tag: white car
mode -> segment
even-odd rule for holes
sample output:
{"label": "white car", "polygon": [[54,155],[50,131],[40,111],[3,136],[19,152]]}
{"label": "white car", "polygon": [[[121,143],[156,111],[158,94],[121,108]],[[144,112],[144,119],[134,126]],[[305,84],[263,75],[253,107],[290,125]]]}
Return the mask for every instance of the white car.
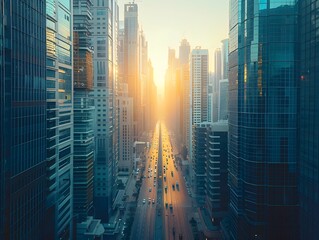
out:
{"label": "white car", "polygon": [[143,199],[143,204],[147,203],[146,202],[146,199]]}

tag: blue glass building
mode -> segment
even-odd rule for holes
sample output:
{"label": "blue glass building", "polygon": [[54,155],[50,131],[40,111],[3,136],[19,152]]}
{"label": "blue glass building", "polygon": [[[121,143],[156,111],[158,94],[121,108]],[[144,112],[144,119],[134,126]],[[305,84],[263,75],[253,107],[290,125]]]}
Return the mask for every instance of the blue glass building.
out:
{"label": "blue glass building", "polygon": [[300,86],[299,103],[299,162],[300,174],[299,178],[300,188],[300,225],[301,239],[314,239],[319,236],[319,151],[319,99],[317,95],[319,88],[318,82],[319,72],[319,54],[318,56],[319,43],[318,32],[319,34],[318,15],[319,8],[318,1],[311,0],[300,1],[300,21],[299,25],[300,33],[300,66],[301,68],[299,86]]}
{"label": "blue glass building", "polygon": [[231,239],[298,239],[298,219],[297,148],[297,84],[298,66],[296,59],[298,9],[296,0],[267,0],[263,1],[251,0],[231,0],[230,5],[229,78],[229,181],[230,191],[230,233]]}
{"label": "blue glass building", "polygon": [[7,0],[0,2],[0,122],[0,232],[0,239],[33,239],[38,240],[43,239],[46,195],[46,112],[46,50],[45,33],[46,13],[44,0]]}
{"label": "blue glass building", "polygon": [[89,96],[93,89],[93,54],[90,37],[91,33],[89,29],[92,16],[91,12],[92,0],[73,0],[73,17],[74,22],[73,26],[74,72],[74,170],[73,198],[74,208],[74,214],[76,221],[80,222],[86,220],[87,216],[93,216],[93,183],[94,175],[93,171],[94,157],[94,128],[93,124],[94,106],[93,98]]}
{"label": "blue glass building", "polygon": [[47,47],[46,64],[47,68],[46,72],[47,88],[47,160],[48,182],[48,188],[46,234],[46,239],[70,239],[73,235],[73,227],[72,223],[73,213],[73,53],[72,42],[73,38],[72,5],[72,0],[46,0],[46,43]]}

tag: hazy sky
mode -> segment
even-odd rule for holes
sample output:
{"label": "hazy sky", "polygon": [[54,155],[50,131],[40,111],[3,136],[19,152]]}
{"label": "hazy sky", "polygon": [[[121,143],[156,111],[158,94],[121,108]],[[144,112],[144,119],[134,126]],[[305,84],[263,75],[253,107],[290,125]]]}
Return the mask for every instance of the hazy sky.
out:
{"label": "hazy sky", "polygon": [[[210,71],[213,71],[212,66],[213,55],[214,49],[220,47],[220,41],[228,37],[228,32],[229,0],[137,0],[135,1],[139,6],[139,25],[143,29],[149,45],[148,53],[154,68],[154,78],[157,86],[163,90],[165,73],[167,66],[168,48],[175,48],[178,57],[178,48],[182,39],[185,38],[190,42],[191,49],[197,46],[209,49],[210,59]],[[118,0],[120,8],[120,20],[124,20],[124,4],[133,1],[122,0]]]}

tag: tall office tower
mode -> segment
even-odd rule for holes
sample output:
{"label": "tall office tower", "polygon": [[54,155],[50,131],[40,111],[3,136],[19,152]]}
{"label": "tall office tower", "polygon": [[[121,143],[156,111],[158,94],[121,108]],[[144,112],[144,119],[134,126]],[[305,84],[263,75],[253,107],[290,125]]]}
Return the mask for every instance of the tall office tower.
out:
{"label": "tall office tower", "polygon": [[93,16],[92,25],[92,40],[95,51],[93,60],[94,64],[94,88],[95,120],[95,143],[94,182],[94,206],[96,217],[102,220],[102,222],[107,222],[112,210],[112,202],[117,192],[115,187],[116,181],[117,166],[118,162],[117,155],[117,119],[118,114],[116,102],[117,74],[117,67],[118,27],[119,10],[117,1],[94,1],[92,9]]}
{"label": "tall office tower", "polygon": [[299,27],[300,31],[300,75],[299,86],[300,88],[299,101],[299,159],[300,211],[300,230],[301,234],[300,239],[315,239],[319,234],[319,204],[318,192],[319,186],[319,156],[318,151],[319,147],[318,138],[319,107],[317,94],[319,89],[318,82],[318,68],[319,58],[317,51],[319,45],[316,33],[318,30],[318,25],[314,22],[317,17],[318,7],[318,2],[313,0],[308,1],[302,1],[299,3],[300,23]]}
{"label": "tall office tower", "polygon": [[119,84],[128,82],[125,80],[124,63],[124,38],[125,34],[124,27],[119,29],[118,44],[118,80]]}
{"label": "tall office tower", "polygon": [[219,102],[218,111],[218,119],[219,121],[224,120],[228,120],[228,88],[229,84],[228,83],[228,79],[224,79],[219,81],[219,91],[218,98],[219,96],[218,104]]}
{"label": "tall office tower", "polygon": [[180,82],[179,84],[180,88],[180,128],[179,132],[181,133],[181,142],[184,148],[186,148],[188,144],[187,143],[187,132],[189,132],[189,91],[190,87],[189,70],[189,66],[190,46],[189,42],[185,39],[183,39],[179,47],[179,52],[180,74],[179,78]]}
{"label": "tall office tower", "polygon": [[230,5],[231,13],[230,17],[229,94],[229,167],[230,202],[230,214],[231,218],[230,233],[232,239],[299,239],[298,226],[297,157],[296,131],[297,121],[297,68],[299,64],[296,60],[297,12],[297,1],[275,0],[269,0],[262,3],[253,0],[250,5],[246,6],[247,1],[241,0],[233,0]]}
{"label": "tall office tower", "polygon": [[45,60],[46,56],[45,30],[46,14],[45,1],[15,1],[7,0],[0,3],[0,134],[0,238],[5,240],[14,239],[44,239],[44,232],[45,206],[47,190],[46,185],[46,70]]}
{"label": "tall office tower", "polygon": [[165,108],[167,123],[168,128],[176,133],[180,132],[179,131],[179,104],[180,98],[179,100],[178,85],[178,69],[179,63],[177,58],[176,60],[176,56],[175,49],[168,49],[168,66],[166,71],[165,80]]}
{"label": "tall office tower", "polygon": [[124,81],[128,84],[128,88],[129,96],[133,98],[133,107],[134,129],[134,141],[138,140],[138,136],[142,133],[140,132],[141,116],[140,114],[141,110],[140,85],[139,62],[139,36],[138,13],[138,5],[134,3],[124,4],[124,31],[125,29],[124,38]]}
{"label": "tall office tower", "polygon": [[207,137],[207,143],[206,152],[207,156],[206,171],[206,204],[210,217],[212,220],[214,225],[219,226],[222,219],[226,216],[228,208],[229,200],[228,173],[228,121],[219,121],[210,125],[208,130]]}
{"label": "tall office tower", "polygon": [[153,73],[153,67],[151,61],[148,61],[148,68],[146,80],[145,85],[145,104],[144,102],[145,110],[145,130],[148,132],[153,131],[157,121],[157,90],[156,86],[154,82]]}
{"label": "tall office tower", "polygon": [[191,115],[192,119],[191,123],[192,125],[203,122],[207,121],[208,93],[208,50],[198,47],[192,51],[191,62],[191,88],[192,86],[191,93]]}
{"label": "tall office tower", "polygon": [[82,222],[89,216],[93,216],[93,179],[94,149],[94,127],[93,123],[94,109],[94,104],[93,99],[90,95],[93,89],[93,54],[91,46],[91,41],[90,37],[91,33],[89,29],[92,18],[91,10],[92,4],[91,0],[73,0],[73,43],[74,83],[74,164],[73,173],[74,177],[73,186],[73,198],[74,214],[76,222]]}
{"label": "tall office tower", "polygon": [[195,197],[199,205],[204,206],[205,202],[206,190],[206,180],[207,174],[206,170],[207,154],[207,139],[208,129],[211,123],[205,122],[197,123],[192,126],[193,130],[192,137],[192,143],[193,149],[192,154],[192,169],[193,173],[192,174],[194,178],[194,182],[193,188],[194,186]]}
{"label": "tall office tower", "polygon": [[222,65],[222,71],[221,75],[222,79],[228,79],[228,70],[229,66],[228,59],[229,49],[228,51],[229,45],[229,39],[225,39],[221,41],[222,45],[221,51]]}
{"label": "tall office tower", "polygon": [[47,202],[47,235],[45,239],[69,239],[72,235],[73,226],[72,222],[73,212],[73,42],[73,31],[72,1],[58,0],[46,0],[46,13],[47,17],[46,22],[47,68],[46,72],[47,88],[47,163],[49,195]]}
{"label": "tall office tower", "polygon": [[128,96],[128,87],[126,83],[119,83],[118,94],[117,100],[118,98],[119,114],[119,157],[118,170],[118,174],[128,176],[132,173],[133,167],[133,99]]}
{"label": "tall office tower", "polygon": [[219,101],[218,103],[219,98],[218,93],[219,95],[219,80],[223,79],[222,78],[222,53],[220,48],[219,48],[215,50],[214,55],[214,78],[212,83],[213,85],[213,100],[212,107],[213,105],[212,116],[212,122],[217,122],[218,120],[218,111]]}
{"label": "tall office tower", "polygon": [[139,68],[140,94],[139,96],[141,104],[141,108],[139,114],[141,116],[139,125],[140,127],[140,132],[142,133],[145,131],[147,118],[146,117],[146,105],[148,104],[146,98],[147,92],[146,94],[147,89],[148,75],[148,44],[145,37],[144,32],[141,30],[139,33],[139,48],[138,46],[139,51],[139,55],[138,60],[139,58],[139,65],[138,63]]}
{"label": "tall office tower", "polygon": [[[189,155],[192,160],[190,163],[192,166],[193,158],[193,125],[195,125],[203,122],[207,122],[208,116],[208,58],[208,49],[201,49],[199,46],[192,50],[190,61],[190,103],[189,118],[190,124],[189,136],[190,140],[188,144],[188,151]],[[195,175],[191,171],[191,180],[193,185],[195,179]]]}

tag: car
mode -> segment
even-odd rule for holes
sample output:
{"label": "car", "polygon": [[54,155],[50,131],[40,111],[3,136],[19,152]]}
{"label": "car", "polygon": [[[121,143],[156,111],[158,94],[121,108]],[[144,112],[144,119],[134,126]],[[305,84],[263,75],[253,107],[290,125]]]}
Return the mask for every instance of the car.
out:
{"label": "car", "polygon": [[166,176],[164,176],[164,181],[166,181]]}
{"label": "car", "polygon": [[167,193],[167,184],[165,187],[165,193]]}
{"label": "car", "polygon": [[171,173],[172,178],[174,175],[172,170]]}
{"label": "car", "polygon": [[154,184],[154,187],[156,187],[156,183],[154,182],[153,186]]}
{"label": "car", "polygon": [[165,206],[167,210],[168,207],[168,203],[166,201]]}
{"label": "car", "polygon": [[149,189],[149,192],[153,191],[152,190],[151,186]]}
{"label": "car", "polygon": [[172,211],[173,209],[173,205],[171,204],[170,203],[169,207]]}
{"label": "car", "polygon": [[155,199],[153,199],[152,202],[152,204],[155,204]]}
{"label": "car", "polygon": [[175,190],[175,186],[176,185],[172,184],[172,189]]}
{"label": "car", "polygon": [[146,199],[144,197],[143,202],[144,205],[146,203]]}

